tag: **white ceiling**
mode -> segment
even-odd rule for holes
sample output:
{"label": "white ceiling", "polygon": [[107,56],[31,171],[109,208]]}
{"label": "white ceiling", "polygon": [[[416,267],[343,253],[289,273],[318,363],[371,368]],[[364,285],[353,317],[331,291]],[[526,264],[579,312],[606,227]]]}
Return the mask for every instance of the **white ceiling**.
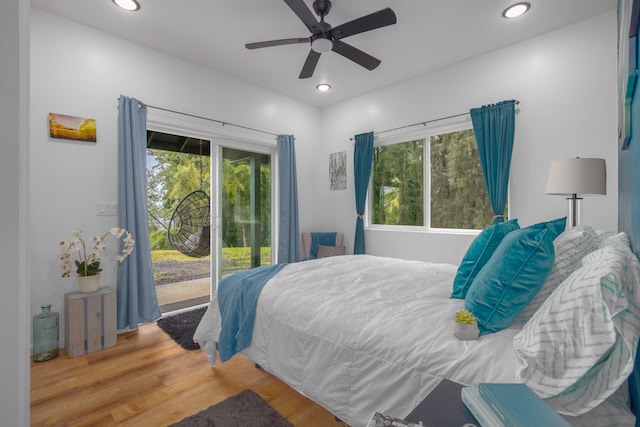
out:
{"label": "white ceiling", "polygon": [[[247,50],[244,43],[286,38],[309,37],[308,30],[283,0],[139,0],[142,8],[136,12],[127,12],[116,7],[111,0],[30,0],[34,6],[219,72],[319,107],[325,107],[451,64],[617,8],[615,0],[529,0],[532,6],[529,12],[520,18],[506,20],[500,15],[506,6],[517,1],[501,0],[335,0],[326,21],[334,26],[390,6],[397,16],[397,24],[350,37],[343,40],[381,60],[382,64],[373,71],[369,71],[333,52],[323,54],[311,79],[299,80],[298,76],[309,50],[307,44],[302,44]],[[333,89],[327,93],[318,93],[314,87],[321,82],[331,83]],[[304,0],[311,9],[312,0]]]}

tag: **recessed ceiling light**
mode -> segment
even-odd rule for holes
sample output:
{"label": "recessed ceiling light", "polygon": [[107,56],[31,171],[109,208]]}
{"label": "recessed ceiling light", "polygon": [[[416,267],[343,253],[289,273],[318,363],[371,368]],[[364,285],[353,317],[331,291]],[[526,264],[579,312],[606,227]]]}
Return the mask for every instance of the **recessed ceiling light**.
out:
{"label": "recessed ceiling light", "polygon": [[528,11],[531,7],[530,3],[526,2],[521,2],[510,6],[503,11],[502,16],[506,18],[514,18],[522,15]]}
{"label": "recessed ceiling light", "polygon": [[135,11],[141,8],[137,0],[112,0],[116,5],[126,10],[131,11]]}
{"label": "recessed ceiling light", "polygon": [[328,84],[324,83],[320,84],[319,83],[316,87],[317,90],[323,92],[329,91],[331,88],[332,87]]}

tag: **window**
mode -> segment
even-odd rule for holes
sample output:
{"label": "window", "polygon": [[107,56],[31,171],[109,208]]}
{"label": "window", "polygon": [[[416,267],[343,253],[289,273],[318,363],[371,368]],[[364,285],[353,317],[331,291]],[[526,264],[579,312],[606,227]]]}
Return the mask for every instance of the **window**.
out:
{"label": "window", "polygon": [[382,140],[374,149],[369,217],[372,225],[419,227],[423,229],[482,229],[493,223],[493,214],[483,178],[478,152],[473,130],[468,127],[451,131],[433,130],[402,139]]}

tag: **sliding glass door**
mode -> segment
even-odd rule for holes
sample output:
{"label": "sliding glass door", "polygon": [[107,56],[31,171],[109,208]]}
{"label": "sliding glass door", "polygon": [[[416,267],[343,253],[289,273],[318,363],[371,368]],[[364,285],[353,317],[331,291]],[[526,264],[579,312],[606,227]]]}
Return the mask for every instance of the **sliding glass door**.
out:
{"label": "sliding glass door", "polygon": [[220,256],[219,279],[235,272],[272,263],[272,155],[268,153],[261,153],[222,146],[220,164],[220,189],[218,214],[220,219],[218,233],[221,252]]}
{"label": "sliding glass door", "polygon": [[[215,294],[219,280],[235,272],[274,263],[272,247],[277,214],[274,210],[273,191],[277,145],[273,136],[213,124],[208,119],[161,110],[150,109],[147,118],[148,139],[147,148],[159,152],[170,152],[164,156],[172,161],[170,169],[157,167],[161,159],[155,157],[147,162],[150,184],[149,202],[153,209],[149,209],[152,244],[165,244],[158,249],[170,250],[168,239],[169,222],[178,208],[177,203],[187,199],[190,192],[201,190],[208,195],[210,210],[209,240],[209,255],[198,253],[199,259],[180,254],[181,258],[161,259],[173,268],[175,259],[184,262],[186,268],[180,269],[191,276],[181,281],[185,290],[193,290],[192,279],[202,279],[204,290],[201,297],[207,301]],[[203,226],[198,243],[203,243],[207,236]],[[189,243],[193,242],[193,232],[188,234]],[[161,192],[168,195],[160,199]],[[185,299],[193,299],[190,293]],[[157,283],[164,279],[158,277]]]}

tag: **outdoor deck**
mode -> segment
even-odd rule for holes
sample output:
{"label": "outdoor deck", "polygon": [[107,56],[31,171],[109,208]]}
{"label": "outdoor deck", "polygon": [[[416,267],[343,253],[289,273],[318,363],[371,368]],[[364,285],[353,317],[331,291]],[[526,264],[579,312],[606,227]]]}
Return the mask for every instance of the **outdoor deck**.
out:
{"label": "outdoor deck", "polygon": [[210,298],[210,277],[206,277],[198,279],[171,283],[156,286],[156,292],[161,311],[163,313],[174,311],[193,306],[209,302]]}

